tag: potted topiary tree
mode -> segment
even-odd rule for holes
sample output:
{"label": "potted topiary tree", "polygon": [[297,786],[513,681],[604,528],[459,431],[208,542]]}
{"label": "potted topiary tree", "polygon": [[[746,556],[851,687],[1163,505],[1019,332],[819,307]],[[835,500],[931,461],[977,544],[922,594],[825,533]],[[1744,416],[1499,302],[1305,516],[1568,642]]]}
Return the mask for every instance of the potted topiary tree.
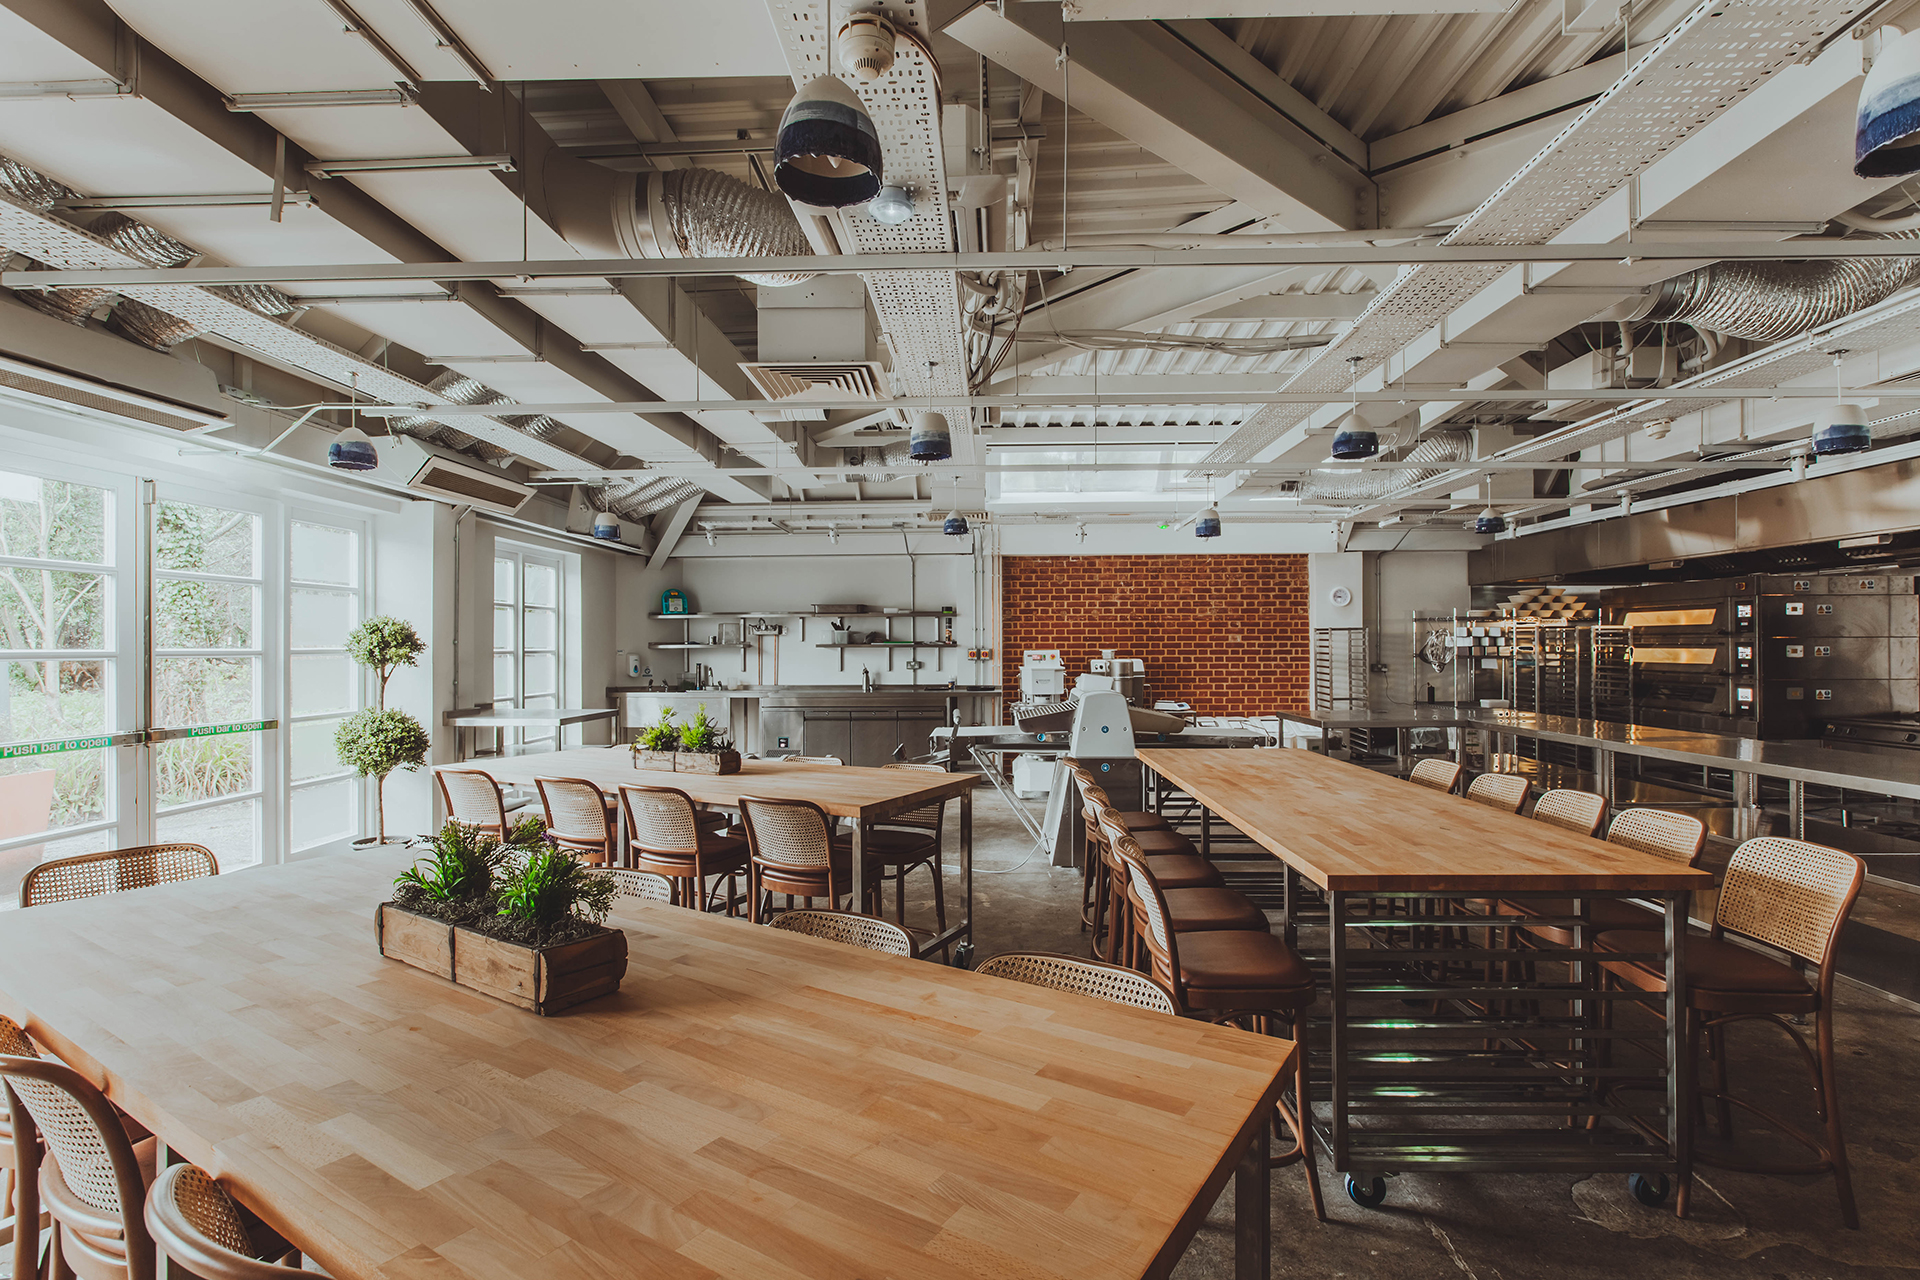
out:
{"label": "potted topiary tree", "polygon": [[361,776],[376,778],[377,836],[354,841],[357,848],[386,842],[384,814],[384,782],[394,769],[418,770],[424,763],[432,742],[426,729],[410,714],[385,707],[385,691],[393,672],[402,666],[414,666],[427,645],[410,623],[396,617],[382,616],[366,619],[347,637],[347,652],[357,663],[374,668],[380,674],[377,707],[360,711],[343,722],[335,734],[336,757]]}
{"label": "potted topiary tree", "polygon": [[679,772],[725,775],[740,772],[742,758],[733,747],[730,735],[708,716],[706,705],[698,704],[696,717],[681,729],[678,752],[675,757],[674,769]]}

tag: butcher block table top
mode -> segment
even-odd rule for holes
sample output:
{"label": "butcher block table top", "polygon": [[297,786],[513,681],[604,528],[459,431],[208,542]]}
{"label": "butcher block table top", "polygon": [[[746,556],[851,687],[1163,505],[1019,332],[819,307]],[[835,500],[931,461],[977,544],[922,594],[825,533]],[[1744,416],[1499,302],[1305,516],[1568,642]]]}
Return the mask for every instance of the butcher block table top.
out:
{"label": "butcher block table top", "polygon": [[1711,888],[1712,874],[1419,786],[1308,750],[1171,750],[1142,748],[1137,757],[1320,887],[1332,891],[1556,891],[1655,892]]}
{"label": "butcher block table top", "polygon": [[377,955],[372,914],[406,857],[378,849],[0,915],[0,1007],[186,1158],[207,1169],[337,1278],[747,1277],[1085,1278],[1166,1275],[1271,1111],[1292,1053],[1291,1043],[627,898],[612,919],[627,931],[632,959],[622,991],[546,1020]]}
{"label": "butcher block table top", "polygon": [[634,769],[626,746],[582,748],[445,765],[435,769],[479,769],[502,784],[531,787],[537,778],[578,778],[598,784],[607,795],[615,795],[621,785],[677,787],[695,803],[735,808],[741,796],[813,801],[831,815],[873,821],[966,793],[981,780],[977,776],[916,770],[789,764],[766,760],[744,760],[738,774],[717,775]]}

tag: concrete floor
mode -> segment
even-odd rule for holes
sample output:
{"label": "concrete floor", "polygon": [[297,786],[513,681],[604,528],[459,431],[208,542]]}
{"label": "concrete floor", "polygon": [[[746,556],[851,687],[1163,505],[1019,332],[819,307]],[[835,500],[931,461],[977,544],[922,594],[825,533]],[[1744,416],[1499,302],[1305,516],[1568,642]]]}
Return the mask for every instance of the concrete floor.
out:
{"label": "concrete floor", "polygon": [[[1689,1221],[1637,1203],[1619,1176],[1578,1178],[1561,1175],[1408,1175],[1391,1179],[1384,1207],[1364,1210],[1346,1198],[1342,1176],[1320,1168],[1330,1222],[1315,1223],[1299,1167],[1276,1170],[1272,1179],[1275,1276],[1466,1277],[1470,1280],[1652,1276],[1668,1280],[1812,1280],[1816,1278],[1920,1276],[1920,1092],[1913,1083],[1920,1058],[1920,1012],[1856,986],[1838,993],[1837,1047],[1861,1230],[1842,1229],[1831,1180],[1701,1171]],[[976,802],[975,934],[980,958],[1008,950],[1049,950],[1084,955],[1086,936],[1078,929],[1079,872],[1046,866],[1040,854],[1013,871],[1032,843],[1002,800],[984,788]],[[1780,1031],[1748,1023],[1729,1032],[1735,1084],[1777,1097],[1779,1109],[1812,1124],[1809,1092],[1792,1046]],[[1174,1274],[1182,1280],[1209,1280],[1232,1275],[1232,1192],[1229,1186]],[[1735,1146],[1741,1152],[1791,1153],[1750,1124],[1737,1128]],[[931,918],[928,897],[910,893],[910,921]],[[949,893],[957,893],[957,871],[949,869]]]}

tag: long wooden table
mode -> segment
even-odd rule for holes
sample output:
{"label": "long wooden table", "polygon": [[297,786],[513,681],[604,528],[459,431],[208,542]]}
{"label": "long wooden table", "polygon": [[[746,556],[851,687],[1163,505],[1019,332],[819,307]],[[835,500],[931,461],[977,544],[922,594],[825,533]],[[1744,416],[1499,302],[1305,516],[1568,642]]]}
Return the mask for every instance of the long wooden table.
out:
{"label": "long wooden table", "polygon": [[622,991],[546,1020],[377,955],[371,915],[405,858],[390,850],[351,854],[0,915],[0,1009],[342,1280],[537,1280],[595,1276],[710,1277],[1112,1278],[1167,1275],[1235,1168],[1241,1277],[1268,1276],[1268,1131],[1292,1044],[698,913],[624,898],[612,921],[627,930],[632,959]]}
{"label": "long wooden table", "polygon": [[971,948],[972,789],[981,780],[975,775],[914,770],[792,764],[773,760],[744,760],[738,774],[714,775],[636,769],[626,746],[583,748],[489,759],[480,762],[436,766],[435,771],[450,768],[480,768],[502,784],[531,788],[538,778],[578,778],[595,784],[611,799],[622,785],[677,787],[698,804],[737,810],[741,796],[806,800],[821,806],[829,815],[851,819],[853,902],[864,902],[865,879],[864,845],[867,827],[887,818],[947,799],[959,801],[962,918],[921,946],[922,954],[960,942],[963,961]]}
{"label": "long wooden table", "polygon": [[[1687,1158],[1680,1117],[1682,949],[1676,945],[1690,892],[1712,887],[1712,875],[1303,750],[1229,751],[1139,749],[1142,762],[1237,827],[1284,864],[1286,936],[1298,944],[1304,879],[1325,892],[1326,951],[1321,955],[1330,995],[1327,1069],[1319,1074],[1331,1106],[1330,1142],[1336,1170],[1367,1174],[1436,1166],[1496,1171],[1617,1169],[1646,1174],[1680,1173]],[[1570,929],[1574,945],[1528,953],[1530,961],[1566,963],[1567,981],[1494,979],[1489,965],[1511,957],[1501,950],[1443,945],[1442,928],[1458,928],[1472,899],[1573,900],[1573,915],[1537,918]],[[1650,898],[1665,905],[1664,962],[1668,994],[1599,991],[1587,922],[1592,898]],[[1606,1086],[1629,1072],[1612,1064],[1608,1045],[1637,1033],[1602,1026],[1597,1014],[1602,1001],[1656,1003],[1664,1009],[1664,1107],[1644,1112],[1610,1102]],[[1540,1128],[1466,1128],[1465,1119],[1541,1119]],[[1566,1017],[1515,1015],[1522,1002],[1566,1005]],[[1650,1129],[1664,1138],[1661,1150],[1626,1141]],[[1585,1118],[1608,1113],[1623,1123],[1589,1130]],[[1380,1122],[1365,1130],[1355,1123],[1362,1115]]]}

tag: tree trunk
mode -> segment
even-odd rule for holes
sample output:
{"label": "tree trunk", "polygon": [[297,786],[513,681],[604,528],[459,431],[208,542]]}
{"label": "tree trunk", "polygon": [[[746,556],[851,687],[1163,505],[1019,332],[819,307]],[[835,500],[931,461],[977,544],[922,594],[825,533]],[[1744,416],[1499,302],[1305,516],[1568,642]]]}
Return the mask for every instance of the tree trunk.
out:
{"label": "tree trunk", "polygon": [[377,832],[379,843],[384,847],[385,841],[384,798],[384,786],[386,774],[378,775],[376,783],[378,826]]}

